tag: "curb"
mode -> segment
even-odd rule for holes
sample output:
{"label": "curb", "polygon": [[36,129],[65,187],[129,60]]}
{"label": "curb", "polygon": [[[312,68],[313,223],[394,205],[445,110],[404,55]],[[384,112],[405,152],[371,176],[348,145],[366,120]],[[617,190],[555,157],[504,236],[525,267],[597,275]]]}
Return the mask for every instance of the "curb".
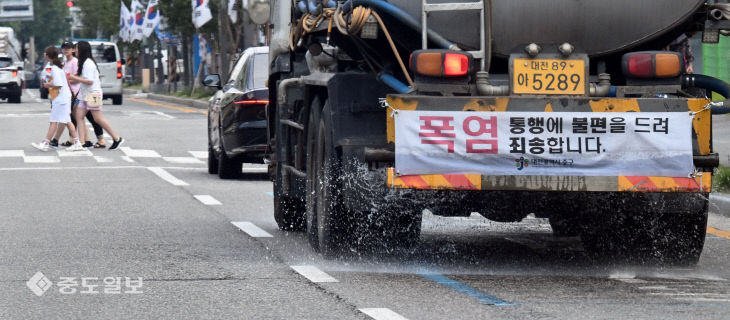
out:
{"label": "curb", "polygon": [[122,94],[129,95],[146,95],[147,100],[148,99],[160,101],[167,102],[190,107],[198,109],[208,109],[208,102],[195,99],[182,98],[164,95],[159,94],[147,93],[146,94],[139,90],[124,89]]}
{"label": "curb", "polygon": [[712,213],[721,215],[730,218],[730,194],[724,193],[710,193],[710,212]]}

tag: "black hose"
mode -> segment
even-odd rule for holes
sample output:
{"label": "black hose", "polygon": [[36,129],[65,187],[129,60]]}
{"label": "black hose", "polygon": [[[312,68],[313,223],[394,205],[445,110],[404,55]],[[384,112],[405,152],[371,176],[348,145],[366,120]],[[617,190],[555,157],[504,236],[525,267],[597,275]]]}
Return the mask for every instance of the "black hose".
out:
{"label": "black hose", "polygon": [[[384,12],[400,21],[410,28],[420,33],[422,32],[422,26],[416,19],[401,9],[383,0],[349,0],[343,4],[343,12],[347,13],[352,10],[352,8],[360,5],[373,7],[379,9],[380,12]],[[428,39],[443,49],[453,49],[454,44],[435,32],[429,29],[427,32],[428,36]]]}
{"label": "black hose", "polygon": [[[694,74],[684,75],[681,78],[681,84],[682,88],[694,87],[709,90],[707,91],[715,92],[721,95],[726,99],[730,99],[730,84],[716,78],[704,75]],[[723,114],[730,113],[730,106],[724,106],[720,107],[712,107],[712,114]]]}

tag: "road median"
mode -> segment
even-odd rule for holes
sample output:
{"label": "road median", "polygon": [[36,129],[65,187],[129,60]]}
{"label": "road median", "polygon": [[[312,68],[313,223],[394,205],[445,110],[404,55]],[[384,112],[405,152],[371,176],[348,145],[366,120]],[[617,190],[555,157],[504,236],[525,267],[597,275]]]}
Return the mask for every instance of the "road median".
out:
{"label": "road median", "polygon": [[124,89],[123,93],[127,95],[144,98],[148,99],[153,100],[161,101],[194,108],[199,109],[208,109],[208,102],[196,99],[178,97],[152,93],[145,93],[139,90]]}

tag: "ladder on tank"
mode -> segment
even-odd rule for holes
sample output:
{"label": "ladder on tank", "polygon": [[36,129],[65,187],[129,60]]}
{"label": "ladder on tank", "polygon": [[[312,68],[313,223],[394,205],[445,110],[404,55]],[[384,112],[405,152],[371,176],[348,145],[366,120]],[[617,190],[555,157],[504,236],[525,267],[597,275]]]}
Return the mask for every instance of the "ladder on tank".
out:
{"label": "ladder on tank", "polygon": [[481,70],[484,71],[486,63],[485,62],[485,15],[484,0],[474,2],[452,3],[440,3],[436,4],[432,3],[428,3],[428,0],[422,0],[422,49],[428,49],[428,16],[430,12],[445,11],[459,11],[480,10],[480,50],[476,51],[467,51],[475,58],[481,60]]}

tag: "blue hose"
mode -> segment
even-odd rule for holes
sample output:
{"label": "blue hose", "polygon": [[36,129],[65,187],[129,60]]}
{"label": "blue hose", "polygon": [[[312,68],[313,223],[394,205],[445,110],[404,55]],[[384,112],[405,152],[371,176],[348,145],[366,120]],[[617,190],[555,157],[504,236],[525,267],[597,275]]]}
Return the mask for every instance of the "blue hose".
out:
{"label": "blue hose", "polygon": [[[718,93],[727,99],[730,99],[730,84],[716,78],[704,75],[694,74],[686,75],[681,77],[681,82],[682,88],[693,87],[699,88]],[[721,107],[712,107],[712,114],[725,114],[730,113],[730,106],[725,106]]]}
{"label": "blue hose", "polygon": [[391,75],[386,73],[381,73],[378,75],[378,79],[388,86],[393,89],[397,92],[401,94],[405,94],[410,92],[411,88],[402,82]]}
{"label": "blue hose", "polygon": [[[352,10],[352,8],[360,5],[373,7],[378,9],[383,12],[384,12],[400,21],[410,28],[419,33],[422,33],[422,26],[416,19],[401,9],[383,0],[349,0],[343,4],[343,12],[347,13]],[[429,40],[436,44],[439,47],[443,49],[450,49],[454,44],[433,31],[429,29],[427,32]]]}

